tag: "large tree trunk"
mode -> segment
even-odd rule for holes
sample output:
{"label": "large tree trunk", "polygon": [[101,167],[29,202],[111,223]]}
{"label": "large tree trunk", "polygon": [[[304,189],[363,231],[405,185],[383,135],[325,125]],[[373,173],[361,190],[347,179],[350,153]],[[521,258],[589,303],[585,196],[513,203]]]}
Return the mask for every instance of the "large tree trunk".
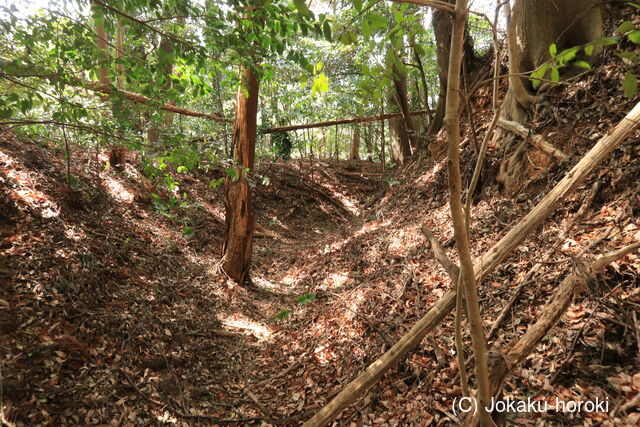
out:
{"label": "large tree trunk", "polygon": [[[229,277],[239,283],[243,283],[249,280],[249,276],[255,220],[252,204],[251,190],[248,179],[246,170],[253,174],[255,152],[259,82],[251,69],[242,67],[240,75],[241,79],[241,87],[238,91],[233,139],[234,166],[235,176],[226,176],[225,184],[226,229],[223,260],[223,269]],[[248,95],[245,97],[245,89]]]}
{"label": "large tree trunk", "polygon": [[[555,42],[559,51],[586,43],[603,36],[603,20],[601,6],[597,0],[579,0],[571,1],[549,0],[516,0],[511,11],[507,3],[504,10],[507,17],[507,37],[509,57],[509,87],[502,106],[502,119],[519,124],[529,120],[537,99],[527,76],[522,77],[518,74],[533,71],[550,59],[549,46]],[[508,192],[518,188],[519,178],[522,174],[525,160],[527,159],[528,145],[523,141],[513,147],[514,136],[499,129],[495,134],[494,141],[503,146],[502,151],[507,154],[502,161],[496,180]],[[567,66],[561,73],[571,69]],[[549,85],[543,84],[539,91]]]}
{"label": "large tree trunk", "polygon": [[516,74],[534,70],[550,59],[549,46],[555,42],[559,52],[564,49],[587,43],[603,36],[603,23],[602,8],[598,0],[516,0],[513,9],[508,27],[509,59],[509,89],[505,99],[503,111],[505,118],[521,123],[527,120],[532,109],[535,99],[530,95],[533,90],[528,77],[517,77]]}
{"label": "large tree trunk", "polygon": [[[436,44],[436,51],[440,88],[436,110],[428,132],[432,134],[439,132],[443,125],[445,111],[447,88],[447,79],[450,51],[450,46],[452,31],[452,24],[451,13],[443,11],[435,8],[432,13],[432,23]],[[465,29],[463,62],[468,66],[475,57],[472,38],[469,35],[467,29]],[[451,4],[455,4],[455,0],[442,0]]]}

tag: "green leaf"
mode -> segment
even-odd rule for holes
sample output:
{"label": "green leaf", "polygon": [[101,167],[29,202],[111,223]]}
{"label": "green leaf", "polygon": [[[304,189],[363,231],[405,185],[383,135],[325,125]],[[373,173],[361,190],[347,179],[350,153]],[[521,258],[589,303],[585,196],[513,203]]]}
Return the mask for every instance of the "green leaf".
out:
{"label": "green leaf", "polygon": [[567,49],[563,51],[555,58],[557,62],[560,66],[564,66],[570,62],[570,61],[574,60],[578,53],[580,49],[579,47],[572,47],[574,48]]}
{"label": "green leaf", "polygon": [[387,28],[388,24],[388,19],[382,15],[377,13],[373,13],[366,16],[365,20],[369,22],[370,27],[373,32],[378,30]]}
{"label": "green leaf", "polygon": [[589,44],[585,46],[584,49],[586,55],[591,56],[593,52],[594,46],[591,44]]}
{"label": "green leaf", "polygon": [[596,46],[605,46],[617,44],[619,40],[618,37],[603,37],[595,40],[589,43],[589,45]]}
{"label": "green leaf", "polygon": [[639,5],[636,3],[630,2],[625,3],[630,6],[634,7],[638,9],[640,9],[640,5]]}
{"label": "green leaf", "polygon": [[316,295],[315,293],[311,293],[309,294],[301,295],[296,298],[297,303],[302,305],[307,304],[314,301],[316,299]]}
{"label": "green leaf", "polygon": [[275,320],[280,321],[287,319],[292,312],[292,310],[284,310],[280,312],[275,316]]}
{"label": "green leaf", "polygon": [[363,37],[367,40],[369,40],[372,34],[372,31],[370,26],[368,20],[364,19],[361,24],[361,30]]}
{"label": "green leaf", "polygon": [[560,81],[560,77],[558,68],[557,67],[553,67],[551,70],[550,79],[554,82],[558,82]]}
{"label": "green leaf", "polygon": [[353,0],[353,4],[356,11],[360,12],[362,9],[362,4],[363,6],[362,0]]}
{"label": "green leaf", "polygon": [[323,34],[326,40],[330,42],[332,41],[332,38],[331,27],[329,23],[329,21],[325,20],[323,26]]}
{"label": "green leaf", "polygon": [[632,62],[637,62],[640,58],[635,52],[623,51],[619,51],[621,52],[616,52],[616,55],[622,58]]}
{"label": "green leaf", "polygon": [[210,187],[213,188],[215,188],[222,184],[224,182],[224,178],[220,178],[218,179],[212,180],[210,183]]}
{"label": "green leaf", "polygon": [[239,177],[237,171],[232,167],[228,167],[226,170],[227,175],[230,177],[231,177],[232,181],[237,181]]}
{"label": "green leaf", "polygon": [[551,66],[549,63],[546,63],[541,66],[536,71],[531,74],[530,79],[532,83],[532,87],[535,89],[538,89],[541,83],[540,79],[544,77],[548,68]]}
{"label": "green leaf", "polygon": [[320,75],[314,76],[314,79],[312,87],[312,94],[317,94],[322,93],[328,91],[328,80],[325,74],[323,73],[318,74]]}
{"label": "green leaf", "polygon": [[623,86],[624,94],[627,98],[632,98],[637,94],[638,84],[637,79],[633,73],[627,72],[624,80],[622,86]]}
{"label": "green leaf", "polygon": [[574,64],[579,67],[587,69],[591,69],[592,68],[590,64],[588,62],[580,60],[581,61],[576,61]]}
{"label": "green leaf", "polygon": [[348,45],[355,45],[357,42],[357,35],[352,31],[344,33],[340,38],[340,42],[343,44]]}
{"label": "green leaf", "polygon": [[551,57],[555,57],[557,54],[557,45],[554,43],[553,43],[549,46],[549,50]]}
{"label": "green leaf", "polygon": [[630,33],[627,36],[631,42],[632,41],[635,44],[640,44],[640,30],[635,30]]}
{"label": "green leaf", "polygon": [[622,34],[635,29],[635,28],[634,24],[630,21],[625,21],[617,27],[615,31],[616,33],[621,34]]}
{"label": "green leaf", "polygon": [[296,8],[301,14],[306,15],[311,15],[312,13],[307,6],[304,0],[293,0],[293,2]]}

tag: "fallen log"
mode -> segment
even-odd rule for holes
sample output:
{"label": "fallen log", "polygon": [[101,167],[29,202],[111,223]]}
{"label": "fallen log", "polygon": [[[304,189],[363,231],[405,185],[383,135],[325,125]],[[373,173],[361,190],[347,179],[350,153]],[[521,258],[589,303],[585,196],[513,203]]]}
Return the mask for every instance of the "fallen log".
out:
{"label": "fallen log", "polygon": [[[489,273],[538,226],[540,222],[549,217],[561,202],[578,187],[589,174],[632,132],[637,129],[640,122],[640,103],[638,103],[612,131],[602,138],[528,214],[474,263],[475,280],[480,280]],[[391,348],[370,365],[326,405],[303,425],[308,426],[324,426],[331,422],[347,407],[365,395],[365,391],[379,380],[385,372],[393,366],[422,341],[425,335],[441,322],[455,307],[456,291],[449,291]]]}
{"label": "fallen log", "polygon": [[[376,116],[360,118],[354,118],[339,120],[320,122],[316,123],[295,125],[271,128],[261,131],[263,134],[267,134],[281,132],[322,127],[328,127],[336,125],[368,122],[385,120],[395,118],[402,117],[402,113],[393,113],[389,114],[384,114]],[[411,116],[428,114],[431,110],[421,110],[415,111],[409,113]]]}

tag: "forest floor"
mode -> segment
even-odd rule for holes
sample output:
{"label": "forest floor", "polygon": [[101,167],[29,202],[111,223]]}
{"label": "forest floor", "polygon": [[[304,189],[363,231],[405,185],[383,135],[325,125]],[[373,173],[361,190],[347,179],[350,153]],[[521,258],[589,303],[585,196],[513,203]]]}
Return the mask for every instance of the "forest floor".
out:
{"label": "forest floor", "polygon": [[[217,168],[174,175],[180,186],[178,197],[162,190],[142,175],[139,164],[132,158],[122,173],[108,168],[105,153],[73,153],[71,171],[77,191],[66,187],[64,152],[48,141],[28,141],[5,129],[0,134],[0,396],[4,423],[69,425],[206,424],[211,423],[297,425],[322,406],[394,343],[452,286],[447,275],[434,258],[420,227],[424,224],[434,231],[452,260],[456,260],[448,207],[445,162],[419,159],[401,171],[382,172],[379,164],[362,161],[261,161],[257,172],[271,182],[257,182],[255,205],[258,221],[250,288],[235,285],[218,272],[224,228],[222,190],[208,185],[223,175]],[[520,399],[580,401],[609,399],[609,413],[512,413],[511,422],[520,425],[636,425],[640,419],[638,404],[620,409],[640,393],[638,308],[640,304],[640,258],[636,252],[609,267],[569,309],[561,321],[505,384],[505,395]],[[489,342],[491,348],[501,347],[527,329],[560,281],[584,260],[640,239],[640,146],[633,137],[479,287],[485,325],[490,328],[521,283],[525,290]],[[473,253],[478,257],[535,205],[592,144],[623,116],[629,103],[611,96],[603,105],[586,98],[593,92],[587,86],[582,93],[561,92],[549,107],[557,120],[531,125],[570,156],[560,164],[533,150],[517,182],[507,189],[496,186],[497,163],[488,162],[472,213]],[[453,318],[449,317],[338,420],[338,425],[459,425],[451,404],[460,393],[453,343]],[[476,157],[469,141],[462,159],[467,180]],[[474,105],[479,116],[489,103],[480,96]],[[491,147],[488,157],[496,159],[501,147]]]}

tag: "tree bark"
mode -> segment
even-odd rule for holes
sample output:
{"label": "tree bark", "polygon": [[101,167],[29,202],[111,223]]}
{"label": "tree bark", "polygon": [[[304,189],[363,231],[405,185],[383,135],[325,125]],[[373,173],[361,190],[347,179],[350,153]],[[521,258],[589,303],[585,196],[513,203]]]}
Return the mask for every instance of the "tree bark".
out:
{"label": "tree bark", "polygon": [[101,62],[103,62],[99,69],[99,80],[101,84],[109,85],[111,82],[108,65],[110,57],[108,49],[107,38],[103,23],[104,22],[98,23],[98,20],[104,20],[104,15],[96,7],[95,2],[91,2],[92,9],[96,23],[95,27],[96,37],[96,44],[102,55]]}
{"label": "tree bark", "polygon": [[550,59],[549,46],[555,43],[559,51],[586,43],[604,36],[602,9],[598,0],[580,0],[559,2],[555,0],[516,0],[512,12],[505,4],[505,13],[507,17],[507,36],[509,55],[509,86],[503,109],[504,118],[520,123],[527,120],[533,108],[535,97],[531,93],[533,89],[527,76],[517,76],[520,73],[533,71]]}
{"label": "tree bark", "polygon": [[[402,112],[392,118],[389,121],[389,127],[391,140],[390,143],[391,155],[394,162],[400,165],[405,165],[411,155],[411,145]],[[387,96],[387,104],[400,107],[400,103],[397,99],[397,86],[394,78],[394,87],[389,89]],[[402,88],[402,83],[400,82],[397,84]]]}
{"label": "tree bark", "polygon": [[243,67],[240,72],[241,86],[238,91],[233,137],[234,169],[234,177],[227,175],[225,182],[226,231],[223,252],[223,269],[230,278],[240,284],[248,282],[252,252],[253,236],[255,225],[255,217],[252,204],[252,196],[248,178],[248,173],[253,173],[255,153],[259,83],[253,71],[249,68]]}
{"label": "tree bark", "polygon": [[[443,10],[434,10],[432,16],[432,24],[434,31],[436,46],[436,56],[439,73],[439,78],[440,90],[435,113],[429,129],[429,134],[435,134],[439,132],[442,127],[445,113],[447,89],[447,79],[450,51],[450,44],[452,32],[452,14]],[[470,65],[475,56],[472,41],[465,28],[465,35],[463,48],[464,50],[463,60],[466,65]],[[455,0],[447,0],[445,1],[453,6]]]}
{"label": "tree bark", "polygon": [[360,146],[360,128],[359,126],[355,126],[354,128],[351,149],[351,160],[360,160],[359,150]]}
{"label": "tree bark", "polygon": [[481,425],[489,427],[493,424],[488,410],[490,399],[490,393],[488,377],[488,357],[476,285],[473,262],[471,254],[469,234],[466,226],[464,212],[462,204],[462,186],[460,166],[460,114],[459,103],[460,79],[467,12],[467,0],[456,0],[456,12],[453,17],[451,45],[447,79],[448,83],[444,124],[447,132],[448,152],[448,174],[450,207],[457,249],[460,260],[460,279],[465,298],[472,341],[473,352],[475,359],[475,371],[478,388],[479,414]]}

